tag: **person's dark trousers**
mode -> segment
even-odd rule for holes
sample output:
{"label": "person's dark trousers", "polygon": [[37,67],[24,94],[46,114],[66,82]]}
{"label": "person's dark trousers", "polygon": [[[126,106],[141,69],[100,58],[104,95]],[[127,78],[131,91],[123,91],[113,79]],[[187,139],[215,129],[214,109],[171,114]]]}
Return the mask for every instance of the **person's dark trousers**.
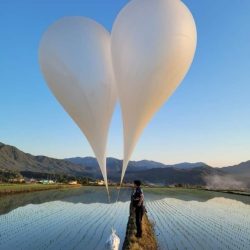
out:
{"label": "person's dark trousers", "polygon": [[137,236],[141,237],[142,235],[142,220],[143,212],[143,208],[141,205],[140,207],[136,207],[135,211],[136,219],[137,235]]}

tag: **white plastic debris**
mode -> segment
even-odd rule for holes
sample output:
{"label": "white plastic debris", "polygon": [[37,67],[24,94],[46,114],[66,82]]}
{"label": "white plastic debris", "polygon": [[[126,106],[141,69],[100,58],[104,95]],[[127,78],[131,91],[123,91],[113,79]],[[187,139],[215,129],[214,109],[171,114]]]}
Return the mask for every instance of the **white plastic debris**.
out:
{"label": "white plastic debris", "polygon": [[112,228],[112,232],[107,241],[106,242],[105,247],[106,245],[106,249],[111,250],[119,250],[120,240],[121,239],[117,236],[116,232],[117,231]]}

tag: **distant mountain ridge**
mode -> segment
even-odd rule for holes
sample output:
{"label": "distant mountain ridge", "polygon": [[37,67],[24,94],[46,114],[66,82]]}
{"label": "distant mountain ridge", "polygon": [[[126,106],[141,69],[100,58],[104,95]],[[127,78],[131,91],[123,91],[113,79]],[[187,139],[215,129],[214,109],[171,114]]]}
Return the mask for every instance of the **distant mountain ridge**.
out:
{"label": "distant mountain ridge", "polygon": [[[197,167],[208,166],[207,164],[201,162],[193,163],[189,163],[187,162],[170,165],[168,165],[158,162],[146,160],[143,160],[139,161],[130,161],[128,166],[127,171],[139,171],[152,169],[163,168],[187,169],[192,169]],[[82,165],[87,167],[91,167],[98,168],[99,166],[95,157],[74,157],[72,158],[65,158],[64,160],[68,161],[72,163]],[[122,162],[123,161],[115,158],[108,157],[107,160],[107,165],[108,171],[121,171]]]}
{"label": "distant mountain ridge", "polygon": [[73,164],[67,161],[56,159],[51,158],[44,156],[34,156],[30,154],[21,151],[13,146],[6,145],[2,143],[0,145],[0,168],[15,171],[25,171],[45,173],[58,173],[62,174],[64,173],[70,175],[83,175],[84,167],[80,165]]}
{"label": "distant mountain ridge", "polygon": [[[206,185],[206,182],[215,183],[222,178],[223,178],[224,183],[234,180],[239,184],[241,182],[250,187],[250,183],[249,179],[250,175],[250,161],[240,163],[240,164],[233,166],[221,168],[214,168],[202,162],[194,163],[190,163],[186,162],[172,165],[168,165],[154,161],[142,160],[140,161],[130,161],[128,167],[125,177],[125,181],[131,181],[138,178],[148,183],[155,184],[167,185],[179,183],[181,184],[200,185]],[[0,169],[13,170],[19,172],[23,172],[27,171],[37,173],[62,174],[73,176],[84,176],[94,178],[102,178],[98,164],[95,158],[91,157],[76,157],[64,159],[56,159],[44,156],[35,156],[25,153],[13,146],[7,145],[0,143]],[[119,181],[121,173],[122,161],[118,159],[109,157],[107,160],[107,170],[109,179],[115,181]]]}
{"label": "distant mountain ridge", "polygon": [[250,178],[250,159],[249,161],[243,162],[237,165],[221,168],[224,171],[230,174],[232,174],[244,176]]}

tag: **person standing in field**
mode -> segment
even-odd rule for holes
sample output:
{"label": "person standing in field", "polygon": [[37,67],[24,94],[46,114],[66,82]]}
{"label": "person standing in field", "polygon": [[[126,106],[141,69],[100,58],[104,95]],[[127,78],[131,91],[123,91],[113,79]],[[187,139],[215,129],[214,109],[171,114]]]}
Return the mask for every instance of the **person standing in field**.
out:
{"label": "person standing in field", "polygon": [[132,196],[132,205],[135,211],[136,221],[136,226],[137,230],[136,237],[141,238],[142,236],[142,219],[144,211],[143,203],[144,199],[143,191],[142,190],[140,186],[141,186],[141,181],[139,180],[135,180],[134,183],[134,190]]}

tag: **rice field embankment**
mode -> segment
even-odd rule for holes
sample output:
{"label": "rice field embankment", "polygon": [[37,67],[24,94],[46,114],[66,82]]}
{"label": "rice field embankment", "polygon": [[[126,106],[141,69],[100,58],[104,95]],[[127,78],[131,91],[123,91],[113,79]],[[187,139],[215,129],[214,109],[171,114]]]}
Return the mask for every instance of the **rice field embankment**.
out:
{"label": "rice field embankment", "polygon": [[154,250],[158,249],[157,246],[157,241],[156,239],[154,230],[152,225],[148,218],[146,212],[143,216],[142,223],[142,229],[143,231],[142,238],[138,238],[135,236],[136,234],[135,218],[135,214],[132,208],[130,206],[130,214],[127,226],[127,229],[125,238],[122,250]]}

